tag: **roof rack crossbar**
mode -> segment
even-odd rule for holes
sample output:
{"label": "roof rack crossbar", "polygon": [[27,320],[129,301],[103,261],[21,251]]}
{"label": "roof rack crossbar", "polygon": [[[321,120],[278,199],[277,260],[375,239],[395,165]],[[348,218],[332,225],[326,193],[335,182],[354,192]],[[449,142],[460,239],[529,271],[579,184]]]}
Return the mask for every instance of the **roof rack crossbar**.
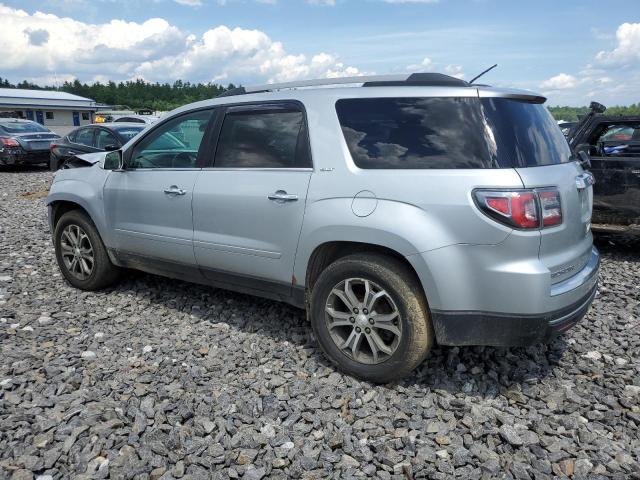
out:
{"label": "roof rack crossbar", "polygon": [[345,77],[307,80],[242,87],[230,90],[219,96],[229,96],[253,93],[258,93],[269,92],[278,90],[311,87],[318,87],[338,85],[363,84],[363,86],[392,86],[396,85],[415,86],[469,86],[469,84],[463,80],[437,73],[408,73],[404,74],[380,75]]}

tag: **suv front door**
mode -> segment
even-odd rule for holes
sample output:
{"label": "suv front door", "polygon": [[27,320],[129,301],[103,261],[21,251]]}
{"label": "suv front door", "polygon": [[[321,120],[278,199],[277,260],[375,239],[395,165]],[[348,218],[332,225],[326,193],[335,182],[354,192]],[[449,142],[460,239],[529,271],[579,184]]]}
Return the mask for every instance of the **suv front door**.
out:
{"label": "suv front door", "polygon": [[277,297],[290,295],[294,260],[305,208],[306,196],[312,169],[305,115],[301,105],[292,102],[270,104],[233,106],[220,113],[216,129],[217,147],[213,164],[203,170],[195,185],[193,201],[194,231],[194,249],[197,262],[204,274],[211,280],[250,290],[254,289]]}
{"label": "suv front door", "polygon": [[125,168],[121,171],[111,171],[104,188],[104,202],[107,221],[114,235],[118,256],[125,261],[134,262],[141,260],[146,266],[155,261],[155,270],[182,271],[185,265],[195,266],[193,247],[192,197],[194,184],[201,169],[201,160],[204,154],[203,139],[213,111],[209,109],[187,113],[163,122],[146,134],[123,154]]}

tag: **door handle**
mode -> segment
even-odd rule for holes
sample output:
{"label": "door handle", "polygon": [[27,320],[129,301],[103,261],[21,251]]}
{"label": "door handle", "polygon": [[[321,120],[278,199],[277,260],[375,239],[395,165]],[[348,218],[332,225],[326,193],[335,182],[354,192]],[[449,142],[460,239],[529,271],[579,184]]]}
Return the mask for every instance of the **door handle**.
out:
{"label": "door handle", "polygon": [[595,184],[595,178],[591,172],[584,172],[583,174],[576,176],[575,180],[577,189],[579,190],[583,190]]}
{"label": "door handle", "polygon": [[279,190],[274,193],[268,196],[268,199],[280,203],[289,202],[298,200],[298,196],[294,194],[289,194],[283,190]]}
{"label": "door handle", "polygon": [[182,189],[175,185],[173,185],[166,189],[165,188],[164,193],[168,195],[185,195],[186,191]]}

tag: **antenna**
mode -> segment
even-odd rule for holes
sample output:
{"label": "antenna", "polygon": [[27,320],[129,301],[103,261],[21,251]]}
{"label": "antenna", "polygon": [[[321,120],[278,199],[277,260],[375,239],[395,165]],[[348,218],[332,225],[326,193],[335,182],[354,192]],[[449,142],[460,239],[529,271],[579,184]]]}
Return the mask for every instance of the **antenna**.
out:
{"label": "antenna", "polygon": [[472,84],[478,79],[484,75],[498,66],[498,64],[495,64],[483,71],[471,80],[469,83]]}

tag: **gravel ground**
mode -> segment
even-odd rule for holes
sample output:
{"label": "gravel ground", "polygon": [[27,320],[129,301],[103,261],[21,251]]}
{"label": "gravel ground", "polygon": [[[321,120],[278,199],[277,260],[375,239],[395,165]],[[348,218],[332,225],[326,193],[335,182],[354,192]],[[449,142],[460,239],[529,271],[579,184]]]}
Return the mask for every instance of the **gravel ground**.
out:
{"label": "gravel ground", "polygon": [[66,285],[57,271],[41,191],[46,190],[52,175],[45,171],[0,172],[0,478],[26,479],[35,478],[347,478],[351,477],[408,478],[640,478],[640,319],[640,247],[618,247],[609,238],[601,242],[603,257],[600,291],[588,316],[565,336],[548,345],[514,349],[436,347],[427,361],[408,380],[379,387],[333,371],[318,350],[302,312],[283,304],[133,272],[115,290],[85,294]]}

